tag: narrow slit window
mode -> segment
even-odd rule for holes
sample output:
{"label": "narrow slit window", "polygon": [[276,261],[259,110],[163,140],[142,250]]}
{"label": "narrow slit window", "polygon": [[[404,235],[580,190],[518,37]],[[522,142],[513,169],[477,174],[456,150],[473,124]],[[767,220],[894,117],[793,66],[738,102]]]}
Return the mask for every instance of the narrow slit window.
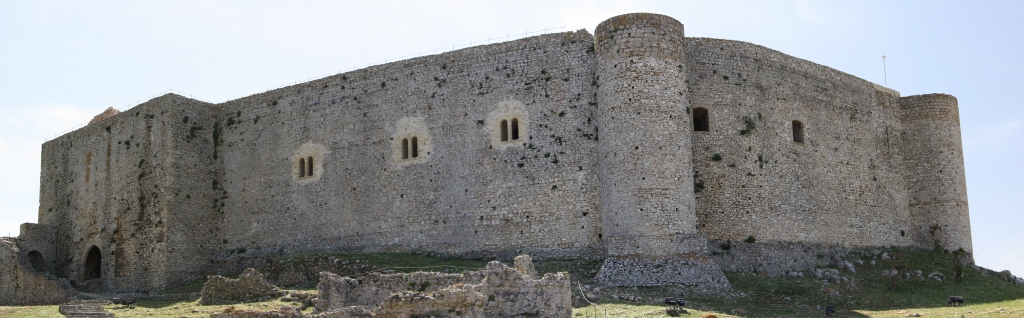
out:
{"label": "narrow slit window", "polygon": [[508,141],[508,122],[505,120],[501,120],[500,125],[501,141]]}
{"label": "narrow slit window", "polygon": [[412,155],[410,155],[414,158],[418,157],[418,148],[417,137],[412,137],[411,140],[411,151]]}
{"label": "narrow slit window", "polygon": [[511,139],[514,140],[518,140],[519,138],[519,130],[518,119],[514,117],[511,121]]}
{"label": "narrow slit window", "polygon": [[309,176],[313,176],[313,159],[310,155],[307,159],[307,171],[308,171],[307,175]]}
{"label": "narrow slit window", "polygon": [[693,119],[694,131],[709,131],[709,122],[708,109],[700,107],[693,109]]}
{"label": "narrow slit window", "polygon": [[408,139],[404,138],[402,140],[402,159],[408,159],[409,157],[409,143]]}
{"label": "narrow slit window", "polygon": [[799,143],[803,143],[804,141],[804,126],[801,121],[794,120],[792,123],[793,137],[793,141]]}
{"label": "narrow slit window", "polygon": [[304,158],[300,158],[299,162],[300,170],[299,177],[301,178],[306,176],[306,162]]}

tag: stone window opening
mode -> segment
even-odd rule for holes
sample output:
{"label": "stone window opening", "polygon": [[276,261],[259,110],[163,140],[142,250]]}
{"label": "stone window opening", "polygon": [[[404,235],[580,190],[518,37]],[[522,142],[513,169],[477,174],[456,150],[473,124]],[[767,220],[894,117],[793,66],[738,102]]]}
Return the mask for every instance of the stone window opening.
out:
{"label": "stone window opening", "polygon": [[508,124],[507,120],[501,120],[500,125],[500,136],[501,134],[500,140],[504,142],[509,140],[508,135]]}
{"label": "stone window opening", "polygon": [[418,157],[418,146],[417,137],[413,136],[412,138],[411,136],[411,157],[414,158]]}
{"label": "stone window opening", "polygon": [[804,143],[804,127],[803,123],[797,120],[792,121],[793,141],[799,143]]}
{"label": "stone window opening", "polygon": [[391,139],[390,146],[392,153],[391,157],[396,165],[402,166],[429,161],[433,151],[432,138],[424,118],[414,117],[404,117],[398,121]]}
{"label": "stone window opening", "polygon": [[307,175],[311,177],[313,174],[313,158],[312,156],[308,156],[306,161],[307,169],[306,168],[307,174]]}
{"label": "stone window opening", "polygon": [[319,180],[324,171],[325,156],[328,152],[321,144],[311,143],[305,143],[295,150],[290,158],[293,164],[291,168],[291,174],[292,180],[301,184],[305,184]]}
{"label": "stone window opening", "polygon": [[89,250],[86,257],[83,276],[84,280],[98,279],[101,278],[102,272],[102,258],[100,250],[96,246],[92,246]]}
{"label": "stone window opening", "polygon": [[707,109],[702,107],[698,107],[693,109],[693,119],[694,131],[710,131],[710,127],[708,111]]}
{"label": "stone window opening", "polygon": [[402,159],[408,159],[409,157],[409,142],[407,138],[403,138],[402,141]]}
{"label": "stone window opening", "polygon": [[42,255],[39,251],[34,250],[27,253],[28,259],[33,270],[37,272],[45,272],[46,268],[44,259]]}
{"label": "stone window opening", "polygon": [[519,128],[518,119],[514,117],[511,121],[511,139],[514,140],[518,140],[519,138]]}

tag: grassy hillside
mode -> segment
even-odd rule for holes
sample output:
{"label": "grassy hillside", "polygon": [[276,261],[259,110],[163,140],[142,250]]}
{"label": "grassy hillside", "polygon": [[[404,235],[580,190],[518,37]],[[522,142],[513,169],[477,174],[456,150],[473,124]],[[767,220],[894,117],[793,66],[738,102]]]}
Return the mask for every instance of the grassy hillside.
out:
{"label": "grassy hillside", "polygon": [[[767,277],[753,273],[725,273],[735,290],[723,295],[699,295],[676,287],[636,288],[611,288],[598,286],[593,280],[601,261],[537,261],[536,266],[540,273],[563,271],[569,272],[573,281],[573,291],[580,305],[572,314],[576,317],[808,317],[822,316],[825,305],[834,305],[838,311],[835,317],[904,317],[918,315],[928,317],[1024,317],[1024,288],[1001,280],[997,273],[966,268],[960,281],[953,278],[955,271],[953,254],[909,249],[880,250],[896,259],[872,253],[844,259],[854,265],[854,271],[837,268],[819,270],[820,278],[812,271],[802,272],[803,277]],[[333,257],[400,272],[423,270],[459,271],[483,268],[488,260],[472,259],[453,259],[401,254],[326,254]],[[207,317],[210,313],[223,310],[229,306],[204,306],[195,301],[142,301],[132,310],[109,305],[107,310],[121,317]],[[60,317],[56,306],[0,307],[0,317]],[[664,297],[682,297],[688,300],[685,312],[670,311],[662,303]],[[238,309],[273,309],[290,303],[277,300],[268,302],[233,305]],[[883,270],[902,269],[911,276],[898,278],[892,291],[892,280],[883,276]],[[946,307],[946,298],[951,295],[964,296],[967,304],[962,307]],[[201,288],[201,282],[175,288],[179,292],[196,291]],[[324,254],[293,256],[282,261],[300,261],[309,257],[324,257]],[[927,276],[939,272],[944,278],[940,281]],[[915,275],[919,269],[922,277]]]}

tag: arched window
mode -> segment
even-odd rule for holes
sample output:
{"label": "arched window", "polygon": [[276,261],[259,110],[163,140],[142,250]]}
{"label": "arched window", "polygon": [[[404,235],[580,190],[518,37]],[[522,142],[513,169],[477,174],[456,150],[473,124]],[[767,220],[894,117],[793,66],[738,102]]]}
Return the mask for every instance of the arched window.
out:
{"label": "arched window", "polygon": [[407,138],[403,138],[402,141],[402,159],[408,159],[409,157],[409,143]]}
{"label": "arched window", "polygon": [[511,121],[511,127],[512,135],[511,139],[514,140],[518,140],[519,138],[519,130],[518,119],[514,117]]}
{"label": "arched window", "polygon": [[97,246],[92,246],[88,251],[85,263],[84,274],[83,278],[86,280],[95,279],[101,278],[102,269],[101,253]]}
{"label": "arched window", "polygon": [[417,136],[416,138],[415,136],[411,138],[411,149],[412,157],[414,158],[418,157],[418,149]]}
{"label": "arched window", "polygon": [[313,176],[313,160],[312,156],[309,156],[307,159],[307,176]]}
{"label": "arched window", "polygon": [[693,119],[694,131],[709,131],[710,126],[709,121],[708,110],[705,108],[699,107],[693,109]]}
{"label": "arched window", "polygon": [[299,177],[301,178],[306,176],[306,162],[304,158],[300,158],[299,162],[299,166],[300,170]]}
{"label": "arched window", "polygon": [[803,143],[804,141],[804,127],[801,121],[794,120],[792,123],[793,137],[793,141],[799,143]]}
{"label": "arched window", "polygon": [[39,251],[33,250],[28,253],[27,256],[32,268],[37,272],[45,272],[46,268],[43,256]]}
{"label": "arched window", "polygon": [[508,141],[508,122],[505,120],[501,120],[500,125],[501,142],[502,141]]}

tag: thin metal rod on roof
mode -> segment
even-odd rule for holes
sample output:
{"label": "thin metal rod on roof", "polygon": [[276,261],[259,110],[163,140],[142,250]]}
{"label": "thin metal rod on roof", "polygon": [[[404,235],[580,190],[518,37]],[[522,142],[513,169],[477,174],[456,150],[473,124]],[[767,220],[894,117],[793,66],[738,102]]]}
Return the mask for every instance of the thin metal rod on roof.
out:
{"label": "thin metal rod on roof", "polygon": [[883,55],[881,56],[883,61],[883,69],[884,83],[885,87],[889,87],[887,85],[887,76],[886,63],[885,61],[886,57],[884,52],[883,50]]}

